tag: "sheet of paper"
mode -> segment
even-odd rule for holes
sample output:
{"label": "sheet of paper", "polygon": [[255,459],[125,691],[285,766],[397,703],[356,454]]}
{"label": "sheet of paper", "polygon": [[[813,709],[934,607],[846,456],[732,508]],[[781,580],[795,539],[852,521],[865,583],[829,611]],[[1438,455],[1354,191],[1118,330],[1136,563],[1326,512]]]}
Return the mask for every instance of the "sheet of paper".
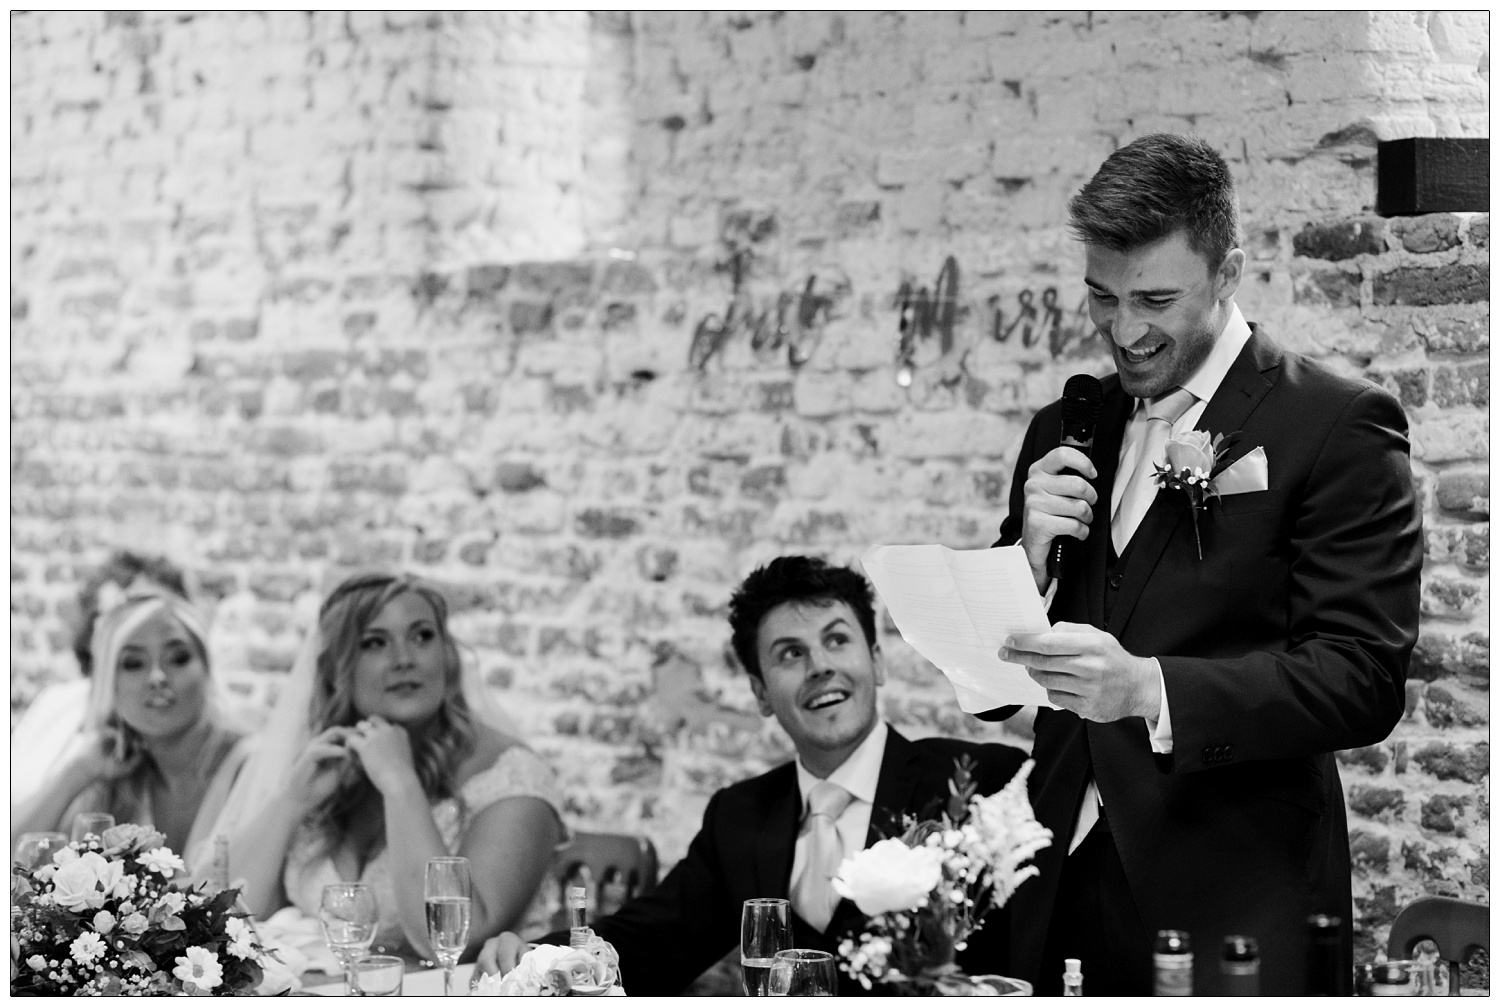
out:
{"label": "sheet of paper", "polygon": [[1053,705],[1021,665],[999,660],[998,649],[1011,632],[1045,632],[1050,626],[1023,550],[1019,546],[959,551],[938,544],[874,547],[861,561],[903,638],[942,671],[954,687],[961,709],[972,714],[1007,705]]}

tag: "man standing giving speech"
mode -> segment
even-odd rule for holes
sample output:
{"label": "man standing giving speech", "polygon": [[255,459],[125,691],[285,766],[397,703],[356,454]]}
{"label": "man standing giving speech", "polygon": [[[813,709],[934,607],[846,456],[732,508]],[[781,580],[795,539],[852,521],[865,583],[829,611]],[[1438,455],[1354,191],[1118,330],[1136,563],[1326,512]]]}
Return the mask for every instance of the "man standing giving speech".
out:
{"label": "man standing giving speech", "polygon": [[[1009,637],[999,656],[1025,666],[1059,709],[1041,709],[1036,717],[1031,792],[1038,819],[1059,839],[1035,858],[1042,874],[1017,890],[1011,967],[1042,994],[1059,992],[1064,957],[1082,958],[1090,994],[1151,994],[1152,938],[1160,928],[1189,931],[1195,953],[1194,992],[1218,992],[1217,958],[1225,934],[1243,934],[1260,943],[1262,994],[1302,992],[1307,916],[1318,911],[1342,917],[1347,961],[1352,911],[1347,826],[1334,751],[1381,742],[1402,717],[1405,675],[1417,634],[1421,537],[1404,413],[1388,392],[1278,347],[1262,327],[1246,323],[1233,299],[1244,272],[1234,182],[1223,157],[1199,139],[1154,133],[1113,153],[1070,204],[1071,226],[1084,243],[1091,318],[1110,344],[1118,374],[1107,377],[1091,454],[1061,444],[1061,405],[1039,411],[1024,438],[1000,545],[1022,544],[1041,592],[1052,593],[1050,632]],[[1165,449],[1192,430],[1221,435],[1218,494],[1196,511],[1185,488],[1158,486],[1157,465],[1192,455],[1185,445]],[[1072,537],[1055,584],[1046,559],[1058,537]],[[983,715],[1002,720],[1014,706]]]}

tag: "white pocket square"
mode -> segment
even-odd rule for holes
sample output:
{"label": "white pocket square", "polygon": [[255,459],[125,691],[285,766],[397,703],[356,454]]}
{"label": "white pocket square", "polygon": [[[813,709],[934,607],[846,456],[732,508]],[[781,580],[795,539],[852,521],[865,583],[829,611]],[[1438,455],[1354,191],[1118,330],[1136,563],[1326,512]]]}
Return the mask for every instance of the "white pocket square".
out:
{"label": "white pocket square", "polygon": [[1212,485],[1221,496],[1226,496],[1250,492],[1261,491],[1268,489],[1268,466],[1267,457],[1263,447],[1258,446],[1237,460],[1212,480]]}

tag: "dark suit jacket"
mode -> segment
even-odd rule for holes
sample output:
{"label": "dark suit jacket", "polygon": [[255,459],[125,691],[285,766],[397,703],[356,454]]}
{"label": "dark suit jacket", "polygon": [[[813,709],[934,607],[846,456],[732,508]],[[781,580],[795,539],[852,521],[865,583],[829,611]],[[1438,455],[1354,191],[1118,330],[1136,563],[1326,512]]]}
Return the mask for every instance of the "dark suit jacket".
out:
{"label": "dark suit jacket", "polygon": [[[619,954],[624,985],[631,995],[676,995],[725,954],[739,946],[742,905],[749,898],[787,898],[801,804],[794,763],[787,764],[719,791],[709,800],[702,826],[685,855],[653,892],[638,897],[593,925],[596,933],[612,943]],[[1002,744],[980,744],[943,738],[909,741],[891,728],[885,748],[866,845],[901,832],[901,815],[934,815],[947,795],[956,755],[967,753],[978,761],[975,778],[980,794],[994,793],[1012,778],[1027,756],[1022,750]],[[837,952],[838,941],[865,919],[850,901],[842,900],[825,933],[818,933],[793,913],[794,946]],[[1002,910],[992,913],[960,958],[984,964],[981,972],[995,972],[995,954],[1003,955],[1007,936]],[[864,992],[840,970],[841,993]],[[543,942],[567,944],[566,930],[543,937]]]}
{"label": "dark suit jacket", "polygon": [[[1203,556],[1198,558],[1191,512],[1182,494],[1162,489],[1108,578],[1111,491],[1132,399],[1110,375],[1093,449],[1099,501],[1087,540],[1069,543],[1050,618],[1104,627],[1131,653],[1160,659],[1175,740],[1171,756],[1153,756],[1142,718],[1100,725],[1056,709],[1037,714],[1031,794],[1039,821],[1054,832],[1054,844],[1035,858],[1042,873],[1015,894],[1012,966],[1017,977],[1036,979],[1058,878],[1091,767],[1147,936],[1165,927],[1189,931],[1195,947],[1195,993],[1216,992],[1218,947],[1226,933],[1247,934],[1260,942],[1263,994],[1301,992],[1307,914],[1330,911],[1352,924],[1349,854],[1343,797],[1333,752],[1383,741],[1403,714],[1405,673],[1417,633],[1421,558],[1420,508],[1411,480],[1405,415],[1392,395],[1366,382],[1342,377],[1301,356],[1285,353],[1256,328],[1204,412],[1197,429],[1241,435],[1230,456],[1264,446],[1269,461],[1269,489],[1213,500],[1199,518]],[[1060,443],[1060,406],[1056,402],[1037,414],[1023,442],[1000,544],[1015,543],[1021,532],[1025,474],[1033,461]]]}

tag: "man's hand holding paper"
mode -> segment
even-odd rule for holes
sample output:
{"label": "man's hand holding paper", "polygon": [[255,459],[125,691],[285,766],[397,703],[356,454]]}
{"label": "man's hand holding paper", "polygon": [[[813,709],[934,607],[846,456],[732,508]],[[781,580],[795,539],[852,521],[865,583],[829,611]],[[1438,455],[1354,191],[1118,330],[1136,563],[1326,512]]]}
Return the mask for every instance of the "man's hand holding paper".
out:
{"label": "man's hand holding paper", "polygon": [[1048,700],[1054,705],[1073,712],[1087,720],[1106,723],[1133,716],[1156,720],[1160,706],[1160,674],[1154,661],[1129,654],[1111,634],[1087,624],[1060,622],[1044,633],[1014,633],[1007,638],[999,653],[1001,660],[1023,665],[1032,679],[1045,690]]}
{"label": "man's hand holding paper", "polygon": [[1051,706],[1045,689],[1029,677],[1024,666],[1001,658],[1000,646],[1012,633],[1046,635],[1049,627],[1026,554],[1020,546],[960,551],[937,545],[876,546],[861,561],[904,639],[938,667],[953,684],[961,709],[973,713],[1011,705]]}

